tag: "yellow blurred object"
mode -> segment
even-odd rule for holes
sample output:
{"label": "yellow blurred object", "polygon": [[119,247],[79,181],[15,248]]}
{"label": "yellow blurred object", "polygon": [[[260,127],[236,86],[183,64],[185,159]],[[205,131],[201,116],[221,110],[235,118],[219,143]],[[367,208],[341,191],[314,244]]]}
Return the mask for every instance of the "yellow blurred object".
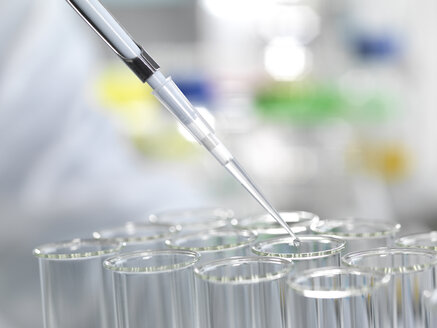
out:
{"label": "yellow blurred object", "polygon": [[167,130],[162,133],[154,135],[149,135],[141,137],[137,137],[133,139],[135,146],[143,153],[156,158],[173,160],[176,159],[190,158],[198,154],[202,154],[200,146],[187,141],[175,128],[170,130]]}
{"label": "yellow blurred object", "polygon": [[380,171],[387,179],[392,180],[404,177],[408,170],[408,157],[406,152],[404,148],[400,145],[388,145],[380,150]]}
{"label": "yellow blurred object", "polygon": [[392,181],[402,179],[408,175],[410,168],[410,157],[406,148],[401,142],[383,142],[385,141],[373,142],[365,141],[360,143],[351,154],[350,161],[352,167],[358,170],[372,173],[378,175],[387,180]]}
{"label": "yellow blurred object", "polygon": [[129,135],[134,136],[142,135],[154,126],[159,114],[158,103],[152,95],[151,89],[147,84],[143,84],[128,70],[122,65],[113,64],[108,66],[104,71],[98,80],[96,85],[98,98],[101,106],[111,111],[121,123],[123,127]]}
{"label": "yellow blurred object", "polygon": [[104,71],[98,81],[98,93],[101,101],[108,106],[122,106],[134,102],[157,103],[157,102],[151,93],[152,90],[148,84],[142,84],[124,65],[115,63],[108,66]]}
{"label": "yellow blurred object", "polygon": [[120,124],[123,130],[129,137],[137,149],[142,153],[155,158],[168,159],[191,157],[197,153],[197,147],[185,139],[178,131],[177,126],[173,120],[168,121],[166,115],[162,115],[161,104],[152,96],[152,90],[148,84],[143,84],[122,64],[115,63],[107,66],[97,81],[96,85],[98,100],[101,106],[109,111]]}

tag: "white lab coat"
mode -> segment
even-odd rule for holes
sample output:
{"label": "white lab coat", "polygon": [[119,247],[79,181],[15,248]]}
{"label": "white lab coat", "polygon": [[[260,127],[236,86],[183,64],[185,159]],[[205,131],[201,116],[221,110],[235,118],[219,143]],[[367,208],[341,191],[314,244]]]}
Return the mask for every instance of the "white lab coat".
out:
{"label": "white lab coat", "polygon": [[42,321],[37,260],[31,254],[33,248],[42,243],[86,236],[96,229],[110,226],[126,220],[138,218],[141,214],[154,209],[198,205],[202,198],[182,183],[173,181],[170,173],[156,170],[139,161],[114,128],[109,118],[92,106],[91,78],[96,68],[96,52],[93,46],[100,41],[63,0],[0,0],[0,316],[1,328],[8,322],[13,327],[42,327]]}

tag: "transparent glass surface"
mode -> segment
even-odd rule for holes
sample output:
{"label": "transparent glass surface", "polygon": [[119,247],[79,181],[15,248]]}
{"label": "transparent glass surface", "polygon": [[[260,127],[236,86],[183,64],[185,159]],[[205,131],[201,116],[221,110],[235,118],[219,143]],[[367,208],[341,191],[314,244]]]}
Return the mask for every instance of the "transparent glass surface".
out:
{"label": "transparent glass surface", "polygon": [[42,296],[44,328],[61,327],[65,328],[84,327],[111,328],[115,326],[113,299],[113,292],[111,282],[111,277],[103,268],[102,264],[105,259],[118,253],[122,245],[118,242],[107,240],[84,240],[76,239],[71,241],[43,245],[34,250],[34,254],[39,260],[40,277]]}
{"label": "transparent glass surface", "polygon": [[97,239],[103,238],[114,240],[125,243],[122,252],[129,252],[143,250],[149,250],[162,249],[166,248],[164,241],[180,231],[180,227],[168,224],[153,223],[145,222],[129,222],[121,226],[103,230],[93,233],[93,237]]}
{"label": "transparent glass surface", "polygon": [[182,229],[182,233],[190,233],[212,229],[220,228],[229,225],[234,216],[234,212],[230,209],[220,208],[201,208],[197,209],[191,209],[167,211],[151,214],[149,215],[148,220],[153,223],[164,223],[172,225],[179,225]]}
{"label": "transparent glass surface", "polygon": [[292,271],[294,265],[285,259],[265,257],[235,257],[228,259],[214,261],[195,268],[196,286],[198,301],[198,327],[207,328],[232,327],[245,328],[286,327],[286,306],[285,302],[286,280]]}
{"label": "transparent glass surface", "polygon": [[300,245],[298,246],[293,245],[289,237],[276,238],[258,242],[252,246],[252,252],[261,256],[268,256],[285,258],[293,261],[297,271],[300,271],[312,268],[330,266],[340,266],[341,251],[345,248],[345,242],[337,238],[325,236],[302,236],[304,235],[300,236],[299,235]]}
{"label": "transparent glass surface", "polygon": [[371,249],[379,247],[385,247],[392,246],[395,238],[401,227],[400,224],[389,222],[368,219],[352,218],[346,218],[342,219],[338,219],[322,220],[312,223],[310,228],[314,233],[334,236],[346,240],[346,248],[344,252],[345,254],[351,252]]}
{"label": "transparent glass surface", "polygon": [[[239,219],[235,219],[231,222],[237,226],[254,231],[258,236],[258,240],[263,240],[275,237],[288,236],[286,232],[273,217],[267,214],[252,216]],[[306,234],[311,233],[310,229],[310,225],[318,221],[319,217],[313,213],[302,211],[298,211],[294,212],[280,212],[281,216],[295,234]]]}
{"label": "transparent glass surface", "polygon": [[389,320],[388,315],[384,310],[383,305],[388,301],[388,287],[391,276],[364,270],[351,268],[336,268],[313,269],[301,272],[298,276],[292,277],[288,280],[287,303],[287,309],[288,327],[323,328],[339,327],[343,328],[350,327],[385,327]]}
{"label": "transparent glass surface", "polygon": [[109,259],[104,262],[104,267],[109,270],[122,273],[157,273],[171,271],[179,269],[183,269],[193,265],[197,262],[200,256],[198,253],[190,251],[164,250],[157,250],[153,251],[142,251],[123,254]]}
{"label": "transparent glass surface", "polygon": [[256,235],[252,232],[244,229],[226,228],[221,228],[223,229],[205,231],[187,235],[178,236],[165,242],[168,247],[175,249],[190,250],[198,252],[201,254],[200,262],[203,263],[214,260],[234,256],[244,256],[250,254],[250,247],[256,239]]}
{"label": "transparent glass surface", "polygon": [[425,233],[413,234],[406,236],[400,238],[396,240],[395,245],[401,247],[405,247],[420,248],[432,250],[437,252],[437,231],[433,231]]}
{"label": "transparent glass surface", "polygon": [[424,291],[422,298],[424,315],[425,325],[426,328],[437,327],[437,290],[433,290],[435,291]]}
{"label": "transparent glass surface", "polygon": [[108,272],[112,272],[115,297],[115,308],[117,327],[163,327],[167,328],[188,327],[195,327],[195,296],[193,267],[199,258],[199,254],[190,251],[170,250],[154,250],[156,251],[137,252],[120,255],[109,259],[103,263]]}
{"label": "transparent glass surface", "polygon": [[360,268],[377,272],[390,274],[392,277],[389,288],[390,301],[386,304],[386,310],[390,315],[390,323],[387,327],[399,327],[403,328],[408,327],[425,327],[425,318],[422,309],[422,295],[425,290],[432,290],[436,288],[436,276],[437,256],[436,252],[421,249],[401,248],[379,248],[373,250],[350,253],[343,257],[343,263],[350,267]]}

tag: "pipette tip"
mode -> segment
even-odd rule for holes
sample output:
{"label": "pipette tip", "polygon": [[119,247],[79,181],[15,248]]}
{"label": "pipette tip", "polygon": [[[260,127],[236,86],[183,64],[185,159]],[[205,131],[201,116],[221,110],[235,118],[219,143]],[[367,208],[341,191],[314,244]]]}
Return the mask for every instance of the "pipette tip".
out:
{"label": "pipette tip", "polygon": [[302,244],[301,243],[299,239],[292,231],[288,226],[285,221],[283,221],[284,225],[283,227],[284,227],[287,232],[290,235],[291,241],[290,245],[291,244],[296,247],[298,247]]}
{"label": "pipette tip", "polygon": [[296,236],[292,241],[293,246],[298,247],[302,244],[301,243],[300,241]]}

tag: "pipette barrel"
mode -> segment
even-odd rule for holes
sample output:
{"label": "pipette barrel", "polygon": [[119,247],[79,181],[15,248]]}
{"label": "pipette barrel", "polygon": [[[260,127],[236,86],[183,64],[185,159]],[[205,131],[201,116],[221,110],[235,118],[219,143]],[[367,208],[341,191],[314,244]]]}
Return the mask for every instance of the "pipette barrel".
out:
{"label": "pipette barrel", "polygon": [[107,9],[97,0],[66,0],[70,5],[107,44],[126,64],[137,76],[143,83],[159,69],[159,66],[147,52],[133,40],[133,39],[119,23],[115,19]]}
{"label": "pipette barrel", "polygon": [[98,0],[66,0],[74,9],[99,35],[117,54],[127,59],[133,59],[141,55],[141,48],[134,42],[132,37],[121,26],[107,10]]}

